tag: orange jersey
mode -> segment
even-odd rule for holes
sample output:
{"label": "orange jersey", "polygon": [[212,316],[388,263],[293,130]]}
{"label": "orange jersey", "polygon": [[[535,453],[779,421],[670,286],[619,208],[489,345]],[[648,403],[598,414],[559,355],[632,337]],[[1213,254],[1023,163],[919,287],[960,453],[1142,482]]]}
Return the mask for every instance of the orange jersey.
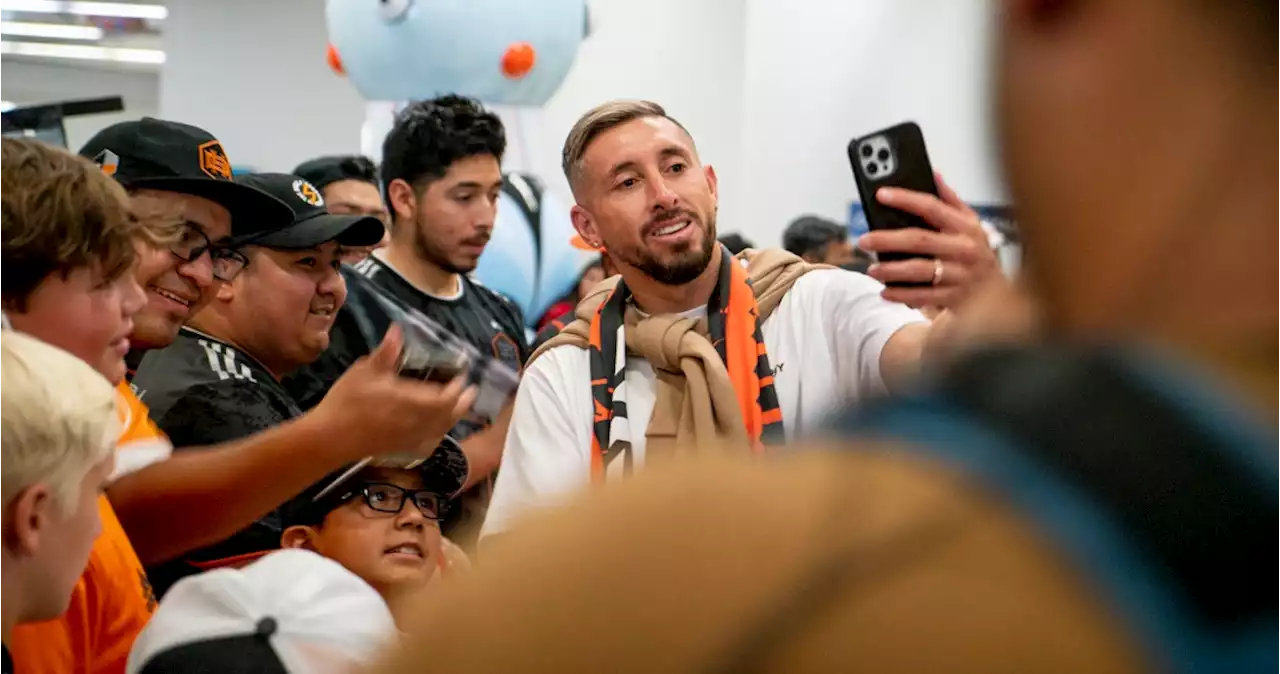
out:
{"label": "orange jersey", "polygon": [[[103,495],[98,502],[102,531],[91,550],[86,569],[74,588],[67,612],[59,619],[15,627],[9,645],[16,671],[26,674],[114,674],[124,672],[129,652],[135,639],[151,617],[156,601],[146,574],[107,498]],[[126,383],[120,385],[122,430],[117,457],[117,475],[132,471],[166,455],[167,440],[150,419],[145,408]]]}

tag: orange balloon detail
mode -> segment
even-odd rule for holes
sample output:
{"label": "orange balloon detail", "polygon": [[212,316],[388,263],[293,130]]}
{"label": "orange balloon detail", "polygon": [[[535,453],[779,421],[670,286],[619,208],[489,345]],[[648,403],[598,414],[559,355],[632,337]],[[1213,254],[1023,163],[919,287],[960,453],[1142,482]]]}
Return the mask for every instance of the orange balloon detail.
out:
{"label": "orange balloon detail", "polygon": [[343,67],[341,59],[336,48],[332,44],[328,44],[326,52],[326,59],[329,66],[337,75],[345,75],[345,71]]}
{"label": "orange balloon detail", "polygon": [[536,61],[536,53],[532,45],[526,42],[518,42],[510,45],[502,56],[500,67],[503,74],[508,78],[517,79],[524,77],[533,69]]}

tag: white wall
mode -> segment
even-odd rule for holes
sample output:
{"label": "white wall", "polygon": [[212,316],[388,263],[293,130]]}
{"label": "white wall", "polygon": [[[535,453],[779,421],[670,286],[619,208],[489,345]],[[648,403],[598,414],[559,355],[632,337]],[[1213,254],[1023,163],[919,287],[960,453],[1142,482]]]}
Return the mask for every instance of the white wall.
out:
{"label": "white wall", "polygon": [[785,224],[802,213],[817,213],[844,222],[857,193],[844,149],[852,137],[911,118],[922,125],[935,167],[971,202],[1003,201],[987,119],[987,55],[991,30],[989,0],[652,0],[646,4],[615,0],[589,0],[596,31],[584,45],[562,88],[541,113],[520,124],[529,150],[514,149],[513,156],[532,155],[532,168],[567,198],[568,192],[558,165],[560,145],[575,119],[590,107],[615,97],[648,98],[659,102],[692,131],[704,160],[716,167],[721,187],[719,231],[740,231],[761,245],[778,245]]}
{"label": "white wall", "polygon": [[[660,102],[692,131],[705,161],[715,166],[721,180],[720,231],[740,231],[764,245],[777,245],[784,225],[799,214],[813,212],[844,221],[856,192],[844,150],[850,137],[911,118],[923,127],[934,163],[968,201],[1003,201],[987,120],[987,54],[992,25],[988,0],[606,0],[589,0],[595,32],[585,43],[562,88],[543,110],[513,117],[511,166],[539,173],[554,191],[569,195],[559,168],[559,147],[572,124],[587,108],[616,97],[647,98]],[[161,73],[160,114],[205,126],[221,137],[236,165],[283,171],[301,160],[321,153],[358,152],[365,111],[353,88],[326,68],[323,1],[172,0],[164,37],[168,60]]]}
{"label": "white wall", "polygon": [[75,151],[99,130],[114,123],[143,116],[155,116],[159,109],[159,73],[145,69],[127,70],[92,67],[88,64],[76,62],[35,62],[5,58],[0,66],[1,97],[20,106],[120,95],[123,99],[125,108],[123,112],[67,117],[64,122],[69,148]]}
{"label": "white wall", "polygon": [[846,154],[849,139],[910,118],[921,125],[935,168],[970,202],[1001,201],[1004,193],[994,167],[994,153],[986,113],[988,47],[991,34],[991,17],[987,0],[747,0],[742,136],[743,177],[741,183],[725,187],[722,210],[738,215],[741,231],[761,244],[779,244],[782,230],[793,217],[810,212],[844,221],[857,194]]}
{"label": "white wall", "polygon": [[327,41],[323,0],[171,0],[163,34],[167,59],[162,71],[160,106],[163,116],[204,127],[221,139],[234,165],[259,170],[288,171],[300,161],[322,154],[359,152],[364,105],[350,84],[330,71],[324,58]]}
{"label": "white wall", "polygon": [[746,9],[747,0],[589,0],[594,33],[587,39],[562,87],[540,113],[535,133],[522,134],[537,148],[529,151],[539,159],[532,163],[537,173],[567,198],[569,192],[559,165],[561,146],[574,122],[588,109],[614,98],[638,98],[656,101],[690,130],[697,142],[703,160],[714,165],[722,182],[733,183],[742,181],[741,106]]}

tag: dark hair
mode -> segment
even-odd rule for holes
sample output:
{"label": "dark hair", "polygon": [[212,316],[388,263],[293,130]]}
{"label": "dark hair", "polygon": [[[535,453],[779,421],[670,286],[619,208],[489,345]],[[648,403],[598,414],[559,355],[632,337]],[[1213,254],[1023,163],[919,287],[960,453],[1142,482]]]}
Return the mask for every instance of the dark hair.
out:
{"label": "dark hair", "polygon": [[384,141],[380,175],[384,189],[397,178],[406,181],[418,191],[430,181],[443,177],[451,165],[459,160],[478,155],[491,155],[501,162],[506,146],[505,130],[497,115],[485,109],[476,100],[455,95],[446,95],[434,99],[412,103],[400,113],[393,128]]}
{"label": "dark hair", "polygon": [[732,254],[736,255],[746,249],[751,248],[755,248],[755,244],[738,233],[728,233],[719,237],[719,242],[726,246]]}
{"label": "dark hair", "polygon": [[378,185],[378,168],[369,158],[359,155],[341,155],[339,156],[325,156],[312,159],[299,164],[291,173],[308,181],[318,189],[322,190],[330,184],[343,180],[356,180]]}
{"label": "dark hair", "polygon": [[836,222],[812,215],[806,215],[798,218],[788,225],[783,235],[783,245],[786,250],[798,256],[814,255],[820,257],[828,245],[848,239],[848,230]]}

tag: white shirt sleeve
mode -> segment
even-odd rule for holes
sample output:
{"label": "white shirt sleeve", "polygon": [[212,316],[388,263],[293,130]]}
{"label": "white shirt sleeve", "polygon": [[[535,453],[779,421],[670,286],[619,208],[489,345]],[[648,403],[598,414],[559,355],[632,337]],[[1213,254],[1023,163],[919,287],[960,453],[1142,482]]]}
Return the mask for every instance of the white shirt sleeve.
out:
{"label": "white shirt sleeve", "polygon": [[563,346],[548,351],[535,360],[523,374],[516,396],[503,455],[489,508],[481,532],[481,538],[508,530],[516,520],[533,510],[558,504],[590,483],[591,430],[594,411],[591,395],[589,355],[587,351],[573,346]]}
{"label": "white shirt sleeve", "polygon": [[841,270],[819,270],[806,275],[802,280],[812,277],[824,286],[819,295],[822,314],[830,318],[832,346],[841,390],[855,392],[858,399],[886,390],[880,368],[882,349],[894,333],[906,325],[929,322],[921,313],[904,305],[886,301],[880,295],[884,288],[881,283],[863,274]]}

